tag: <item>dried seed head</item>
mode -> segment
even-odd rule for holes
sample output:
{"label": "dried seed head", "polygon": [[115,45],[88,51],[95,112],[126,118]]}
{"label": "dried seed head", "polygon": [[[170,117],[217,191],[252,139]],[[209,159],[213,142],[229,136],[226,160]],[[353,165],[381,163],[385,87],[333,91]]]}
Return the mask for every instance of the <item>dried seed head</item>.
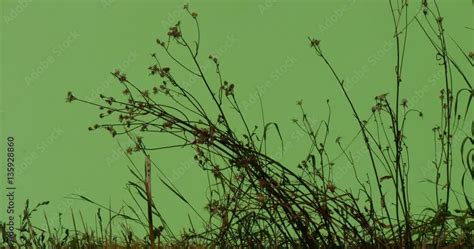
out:
{"label": "dried seed head", "polygon": [[265,179],[261,178],[258,180],[259,187],[260,186],[262,188],[263,188],[267,185],[267,181]]}
{"label": "dried seed head", "polygon": [[138,144],[142,144],[143,142],[143,137],[139,136],[137,136],[136,139]]}
{"label": "dried seed head", "polygon": [[234,88],[235,88],[234,84],[230,84],[226,81],[224,81],[223,87],[220,88],[223,89],[225,91],[225,95],[228,96],[233,95],[234,93]]}
{"label": "dried seed head", "polygon": [[408,100],[405,98],[403,99],[402,100],[401,105],[406,108],[408,107],[407,102],[408,104]]}
{"label": "dried seed head", "polygon": [[220,176],[221,174],[220,169],[218,165],[217,165],[213,167],[212,172],[213,174],[216,178]]}
{"label": "dried seed head", "polygon": [[192,12],[191,15],[193,18],[197,18],[198,14],[196,12]]}
{"label": "dried seed head", "polygon": [[381,101],[385,101],[388,94],[389,93],[386,93],[379,95],[375,97],[375,99]]}
{"label": "dried seed head", "polygon": [[330,191],[334,193],[336,189],[336,187],[332,182],[328,182],[326,186]]}
{"label": "dried seed head", "polygon": [[165,47],[165,42],[160,40],[160,39],[157,38],[156,40],[157,44],[159,44],[161,46]]}
{"label": "dried seed head", "polygon": [[70,90],[67,94],[66,101],[67,103],[71,103],[73,101],[77,99],[72,93]]}
{"label": "dried seed head", "polygon": [[112,105],[112,103],[116,100],[112,97],[105,99],[105,102],[110,105]]}
{"label": "dried seed head", "polygon": [[119,76],[118,77],[119,81],[122,82],[122,83],[127,81],[126,73],[125,75],[124,73]]}
{"label": "dried seed head", "polygon": [[117,134],[116,130],[111,126],[106,126],[105,129],[109,131],[114,138]]}
{"label": "dried seed head", "polygon": [[317,39],[310,39],[310,46],[315,48],[318,47],[319,47],[321,41]]}
{"label": "dried seed head", "polygon": [[159,69],[157,65],[155,64],[156,65],[149,66],[148,69],[150,70],[150,74],[153,75],[157,73],[158,71],[159,73]]}
{"label": "dried seed head", "polygon": [[[168,67],[164,67],[160,69],[160,76],[163,77],[169,74],[170,70],[170,68]],[[166,82],[163,83],[166,84]]]}
{"label": "dried seed head", "polygon": [[167,34],[169,34],[167,35],[176,39],[181,37],[181,33],[178,28],[179,24],[179,23],[174,26],[169,28],[169,30]]}
{"label": "dried seed head", "polygon": [[218,123],[220,124],[224,124],[225,123],[225,119],[223,115],[219,114],[217,120]]}

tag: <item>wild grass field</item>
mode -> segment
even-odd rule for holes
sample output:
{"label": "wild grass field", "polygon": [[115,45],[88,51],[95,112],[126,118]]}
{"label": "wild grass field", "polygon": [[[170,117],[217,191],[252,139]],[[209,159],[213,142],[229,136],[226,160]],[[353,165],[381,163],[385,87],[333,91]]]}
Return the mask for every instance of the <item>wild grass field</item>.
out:
{"label": "wild grass field", "polygon": [[[354,132],[352,137],[333,137],[333,127],[347,125],[335,121],[330,99],[320,101],[327,111],[323,117],[314,118],[303,100],[296,100],[294,125],[310,143],[306,155],[293,167],[271,156],[268,148],[270,143],[286,148],[279,123],[265,121],[265,112],[277,107],[266,107],[260,98],[261,120],[248,120],[238,100],[239,84],[226,77],[225,70],[218,57],[201,50],[202,30],[199,14],[187,4],[183,6],[187,16],[169,28],[168,32],[155,41],[160,50],[150,55],[154,62],[148,68],[148,76],[153,86],[136,81],[121,70],[111,71],[120,94],[101,93],[99,101],[93,102],[68,91],[65,102],[98,109],[99,120],[88,128],[91,132],[105,131],[113,137],[127,137],[134,146],[121,146],[123,154],[129,161],[130,179],[123,194],[129,194],[133,201],[120,207],[108,206],[107,202],[79,194],[72,197],[97,207],[93,225],[87,225],[80,210],[71,209],[71,217],[59,216],[59,225],[47,221],[52,218],[41,211],[49,202],[31,204],[27,202],[12,241],[4,223],[1,228],[4,248],[19,248],[474,248],[474,211],[473,207],[474,155],[474,124],[471,105],[474,94],[472,86],[472,71],[474,52],[457,44],[456,35],[445,29],[443,10],[435,0],[410,1],[404,0],[388,0],[386,12],[394,20],[386,26],[392,30],[395,46],[392,73],[385,78],[392,83],[390,88],[376,96],[366,96],[374,101],[369,111],[357,105],[357,98],[351,95],[344,77],[338,70],[338,60],[326,50],[332,44],[313,35],[307,38],[308,52],[314,54],[314,66],[331,75],[334,82],[323,82],[320,90],[335,88],[339,90],[350,113],[347,118],[355,120],[357,126],[347,128]],[[438,98],[432,99],[438,106],[438,122],[427,128],[432,132],[432,140],[426,142],[426,149],[434,150],[429,179],[435,194],[428,197],[435,207],[413,209],[414,199],[411,194],[416,185],[412,184],[413,172],[412,158],[417,157],[416,148],[411,147],[407,137],[407,126],[424,117],[424,111],[414,107],[404,94],[406,65],[411,58],[412,32],[422,32],[424,44],[432,49],[432,57],[442,73]],[[190,203],[168,177],[160,173],[160,159],[154,156],[156,151],[192,149],[197,165],[207,177],[207,203],[204,213]],[[178,232],[171,230],[160,210],[160,202],[166,201],[155,195],[157,188],[166,189],[197,215],[198,219],[189,218],[189,225]],[[337,178],[336,156],[347,161],[357,188],[343,188]],[[359,160],[354,158],[353,144],[361,142],[370,170],[368,174],[361,173]],[[191,74],[199,82],[199,89],[190,91],[180,83],[180,72]],[[47,226],[39,227],[31,219],[42,215]],[[161,144],[160,136],[171,137],[176,144]],[[213,70],[203,71],[204,59],[211,62]],[[318,76],[308,71],[308,81],[317,81]],[[465,32],[473,32],[472,22],[466,24]],[[72,226],[64,227],[60,221],[72,220]],[[371,37],[358,37],[354,33],[354,39],[371,39]],[[456,136],[461,142],[453,142]]]}

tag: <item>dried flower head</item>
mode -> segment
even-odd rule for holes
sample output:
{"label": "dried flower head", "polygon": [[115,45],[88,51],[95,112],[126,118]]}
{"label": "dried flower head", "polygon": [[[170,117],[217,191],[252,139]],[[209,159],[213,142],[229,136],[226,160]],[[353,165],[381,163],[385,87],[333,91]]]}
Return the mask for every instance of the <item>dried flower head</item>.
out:
{"label": "dried flower head", "polygon": [[332,192],[334,193],[336,189],[336,187],[332,182],[328,182],[326,186],[327,188],[328,189]]}
{"label": "dried flower head", "polygon": [[126,73],[125,75],[124,73],[118,76],[119,81],[123,83],[127,81]]}
{"label": "dried flower head", "polygon": [[401,102],[401,105],[406,108],[408,107],[408,100],[405,98],[403,98]]}
{"label": "dried flower head", "polygon": [[178,24],[174,26],[169,28],[169,30],[167,34],[169,34],[167,35],[176,39],[181,37],[181,31],[180,33],[178,26],[179,28]]}
{"label": "dried flower head", "polygon": [[159,69],[157,65],[155,64],[156,65],[149,66],[148,69],[150,70],[150,74],[153,75],[159,72]]}
{"label": "dried flower head", "polygon": [[169,67],[164,67],[159,69],[159,73],[161,77],[165,77],[165,76],[169,75],[170,69]]}
{"label": "dried flower head", "polygon": [[215,165],[212,170],[212,172],[215,178],[216,176],[216,178],[219,177],[221,174],[220,169],[218,165]]}
{"label": "dried flower head", "polygon": [[375,97],[375,100],[381,101],[385,101],[388,94],[389,93],[383,93],[385,94],[381,94]]}
{"label": "dried flower head", "polygon": [[267,182],[264,178],[260,178],[258,181],[259,186],[262,188],[266,187],[267,186]]}
{"label": "dried flower head", "polygon": [[165,47],[165,45],[166,45],[164,41],[161,41],[161,40],[157,38],[156,40],[157,44],[158,44],[163,47]]}
{"label": "dried flower head", "polygon": [[321,41],[317,39],[310,39],[310,46],[315,48],[318,47],[319,47]]}
{"label": "dried flower head", "polygon": [[73,101],[77,99],[72,93],[70,90],[67,94],[66,101],[67,103],[71,103]]}
{"label": "dried flower head", "polygon": [[109,131],[111,133],[112,137],[115,137],[117,134],[116,130],[111,126],[106,126],[105,129]]}
{"label": "dried flower head", "polygon": [[221,85],[221,89],[224,90],[225,94],[225,96],[230,96],[234,94],[234,88],[235,88],[234,84],[230,84],[226,81],[225,80],[222,87]]}

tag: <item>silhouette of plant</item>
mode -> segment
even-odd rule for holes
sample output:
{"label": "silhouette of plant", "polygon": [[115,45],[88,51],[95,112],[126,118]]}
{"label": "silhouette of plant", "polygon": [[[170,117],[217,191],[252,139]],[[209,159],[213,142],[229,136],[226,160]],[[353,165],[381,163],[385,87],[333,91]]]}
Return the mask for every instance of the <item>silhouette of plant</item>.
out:
{"label": "silhouette of plant", "polygon": [[[261,248],[265,247],[340,248],[439,248],[445,246],[468,248],[473,247],[474,214],[471,191],[465,188],[466,182],[474,180],[474,121],[471,136],[461,131],[469,117],[469,107],[474,94],[470,80],[448,50],[448,41],[438,1],[422,1],[415,15],[410,14],[407,0],[389,0],[396,46],[395,72],[392,76],[395,91],[376,96],[369,116],[364,116],[353,100],[344,83],[344,79],[324,51],[325,44],[319,39],[309,38],[309,46],[327,66],[346,100],[357,123],[355,139],[346,142],[340,136],[334,141],[351,166],[359,187],[356,191],[341,189],[334,177],[334,160],[328,151],[332,112],[329,100],[327,101],[328,117],[315,124],[306,112],[302,101],[297,102],[301,117],[292,120],[311,142],[309,151],[295,169],[271,157],[267,150],[267,143],[272,134],[280,139],[282,148],[284,144],[278,123],[269,122],[254,126],[246,118],[237,101],[238,84],[224,78],[219,60],[214,54],[208,57],[215,69],[215,76],[204,73],[200,56],[201,35],[198,14],[183,6],[195,26],[195,36],[183,31],[181,21],[169,28],[166,39],[156,39],[164,56],[153,53],[154,64],[149,67],[149,76],[160,83],[148,89],[128,78],[126,73],[118,70],[112,73],[122,88],[122,96],[100,95],[101,103],[92,103],[68,92],[66,101],[85,103],[99,108],[102,122],[91,126],[89,130],[105,130],[113,136],[125,136],[134,141],[134,146],[122,149],[131,163],[130,171],[135,179],[128,182],[127,188],[135,203],[116,211],[80,195],[75,197],[99,205],[100,236],[84,227],[80,237],[76,228],[74,238],[61,240],[49,231],[49,245],[61,246],[65,243],[71,246],[114,245],[111,220],[118,217],[125,221],[122,226],[122,244],[127,247],[147,245],[152,248],[170,246],[178,247]],[[412,211],[410,193],[410,152],[406,137],[406,125],[412,114],[422,118],[423,114],[420,110],[414,109],[402,94],[408,39],[408,29],[412,26],[419,26],[436,54],[436,58],[444,74],[444,85],[440,92],[440,123],[433,129],[435,149],[434,167],[435,208],[425,208],[420,214]],[[161,171],[153,156],[156,150],[180,149],[186,147],[195,151],[194,158],[200,168],[208,174],[207,217],[203,217]],[[190,228],[178,236],[169,227],[159,210],[160,197],[152,198],[151,171],[160,172],[159,182],[195,211],[204,225],[203,229]],[[371,175],[362,177],[350,150],[352,141],[358,138],[362,139],[371,165]],[[185,87],[179,80],[180,71],[187,71],[199,80],[201,90],[206,92],[206,96],[197,95]],[[146,228],[147,237],[139,240],[127,225],[129,220]],[[31,227],[28,245],[45,245]],[[174,138],[177,144],[163,145],[155,138],[162,134]],[[109,212],[108,231],[102,227],[101,208]],[[144,155],[144,172],[132,158],[133,154]],[[472,67],[472,52],[467,53],[453,40]],[[458,149],[453,142],[453,137],[459,134],[464,137]],[[187,59],[178,58],[175,48],[187,52]],[[453,190],[453,182],[461,182],[462,194]],[[459,208],[452,209],[453,195],[457,198]],[[463,167],[463,174],[457,175],[453,167]],[[462,158],[459,162],[453,158],[459,151]],[[455,73],[462,81],[452,80]]]}

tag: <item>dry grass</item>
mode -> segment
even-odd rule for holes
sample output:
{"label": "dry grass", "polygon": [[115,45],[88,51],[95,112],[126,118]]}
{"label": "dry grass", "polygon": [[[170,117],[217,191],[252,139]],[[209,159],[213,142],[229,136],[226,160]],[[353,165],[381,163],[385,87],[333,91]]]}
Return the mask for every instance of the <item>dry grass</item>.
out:
{"label": "dry grass", "polygon": [[[351,155],[349,142],[337,138],[335,142],[352,167],[359,188],[355,190],[340,189],[332,174],[335,166],[328,150],[332,112],[328,101],[328,116],[318,123],[313,125],[302,103],[298,102],[301,117],[294,120],[295,124],[306,136],[311,143],[307,156],[301,160],[296,170],[270,157],[267,151],[267,141],[273,133],[284,145],[278,124],[263,121],[261,126],[251,125],[238,105],[235,85],[225,80],[218,57],[208,56],[215,67],[215,76],[203,73],[199,52],[201,36],[197,14],[185,8],[196,28],[195,38],[183,33],[180,22],[170,28],[166,39],[157,41],[162,54],[151,54],[156,63],[149,67],[151,77],[158,77],[161,84],[146,90],[128,78],[126,74],[118,70],[112,73],[120,84],[124,96],[101,96],[102,102],[92,103],[68,93],[67,102],[81,102],[100,108],[102,123],[91,126],[89,130],[105,130],[113,136],[128,136],[136,145],[122,150],[132,164],[129,169],[133,177],[126,186],[135,202],[116,211],[82,196],[75,196],[100,207],[97,215],[98,225],[93,229],[86,227],[78,229],[73,215],[74,229],[68,230],[62,227],[53,230],[34,227],[29,218],[36,208],[30,212],[27,206],[16,244],[25,246],[43,248],[134,248],[138,247],[177,248],[187,247],[254,248],[467,248],[473,248],[474,213],[471,196],[466,194],[465,183],[474,179],[474,171],[469,143],[474,143],[474,121],[472,135],[465,134],[464,142],[458,149],[453,146],[453,135],[468,119],[470,101],[474,95],[471,83],[447,49],[442,15],[436,2],[422,1],[416,16],[410,16],[406,0],[391,1],[396,48],[395,74],[388,77],[394,81],[395,93],[376,95],[370,116],[363,116],[345,87],[343,78],[325,53],[320,40],[309,38],[310,45],[316,54],[327,66],[358,124],[354,137],[362,140],[366,148],[372,171],[370,176],[361,176]],[[411,209],[409,190],[410,153],[405,135],[405,124],[412,119],[411,114],[422,118],[422,112],[411,107],[401,94],[404,60],[408,37],[407,29],[414,25],[425,31],[428,45],[432,45],[446,77],[440,93],[440,123],[433,129],[436,159],[433,168],[435,175],[433,181],[436,194],[432,199],[436,206],[415,214]],[[178,235],[171,231],[159,210],[160,197],[152,196],[150,171],[160,169],[151,158],[155,150],[190,148],[194,150],[196,163],[209,176],[207,216],[191,222],[191,227]],[[207,98],[198,98],[178,81],[179,70],[191,73],[198,79]],[[167,177],[162,175],[158,182],[195,210]],[[155,134],[165,134],[178,140],[178,144],[167,146],[155,143]],[[127,226],[130,221],[144,228],[148,235],[141,239]],[[184,50],[189,55],[188,59],[176,59],[171,48]],[[453,182],[462,184],[463,192],[458,194],[452,189]],[[458,162],[453,160],[454,151],[461,152],[465,160]],[[131,154],[143,156],[143,161],[135,164]],[[204,229],[194,229],[192,222],[204,223]],[[454,195],[462,208],[454,209],[452,205]],[[457,75],[465,81],[455,82],[448,76]],[[121,227],[118,231],[112,232],[112,220]],[[108,221],[103,220],[100,210],[108,211]],[[462,175],[454,175],[453,167],[462,169]],[[461,50],[470,64],[473,56]],[[469,103],[463,109],[459,103]],[[141,166],[144,160],[145,176]]]}

